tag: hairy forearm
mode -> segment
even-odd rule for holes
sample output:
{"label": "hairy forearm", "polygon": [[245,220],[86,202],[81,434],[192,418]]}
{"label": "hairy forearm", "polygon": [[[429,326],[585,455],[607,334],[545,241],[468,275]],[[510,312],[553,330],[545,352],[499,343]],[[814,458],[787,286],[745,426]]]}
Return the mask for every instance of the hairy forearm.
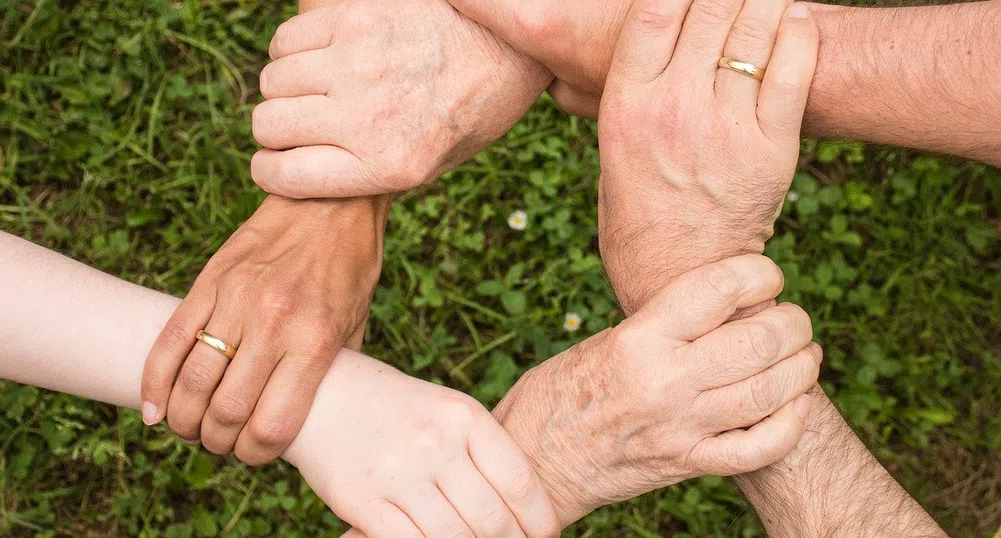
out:
{"label": "hairy forearm", "polygon": [[775,538],[813,536],[836,537],[942,537],[946,535],[939,527],[867,450],[820,388],[816,387],[810,394],[813,400],[806,433],[795,450],[781,462],[756,472],[735,477],[734,481],[755,507],[769,535]]}
{"label": "hairy forearm", "polygon": [[1001,59],[1001,0],[953,5],[871,9],[816,5],[815,11],[821,32],[820,62],[814,79],[805,125],[807,132],[815,135],[851,138],[959,155],[996,165],[1001,164],[1001,71],[997,68]]}
{"label": "hairy forearm", "polygon": [[[805,120],[807,134],[851,138],[958,155],[1001,165],[1001,71],[996,68],[1001,57],[1001,0],[987,2],[900,8],[864,8],[813,4],[821,41],[818,63]],[[548,1],[504,0],[497,2],[450,0],[461,11],[488,28],[519,50],[544,64],[578,93],[601,94],[619,32],[631,2],[627,0]],[[588,115],[596,116],[598,96],[575,108]]]}

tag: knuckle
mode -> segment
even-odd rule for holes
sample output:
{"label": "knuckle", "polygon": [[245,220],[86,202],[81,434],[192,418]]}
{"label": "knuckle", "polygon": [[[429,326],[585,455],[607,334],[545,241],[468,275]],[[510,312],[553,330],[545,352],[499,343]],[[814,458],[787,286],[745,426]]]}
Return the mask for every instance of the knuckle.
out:
{"label": "knuckle", "polygon": [[178,322],[170,321],[164,328],[162,332],[163,338],[163,344],[167,347],[172,348],[189,347],[194,341],[195,335],[191,333],[185,326]]}
{"label": "knuckle", "polygon": [[443,428],[436,423],[428,423],[420,426],[413,438],[413,442],[416,449],[419,453],[438,453],[444,450],[447,444],[447,440],[446,433]]}
{"label": "knuckle", "polygon": [[442,416],[447,424],[453,424],[465,427],[472,425],[474,421],[481,417],[485,410],[479,402],[474,399],[463,394],[458,394],[446,403],[442,411]]}
{"label": "knuckle", "polygon": [[279,416],[269,416],[265,417],[254,417],[248,424],[250,438],[256,445],[271,448],[283,447],[290,443],[295,435],[290,421],[283,417]]}
{"label": "knuckle", "polygon": [[239,397],[235,395],[226,393],[215,395],[208,411],[213,421],[223,426],[233,426],[245,424],[250,417],[253,410],[252,405],[248,403],[246,399]]}
{"label": "knuckle", "polygon": [[529,538],[558,538],[560,535],[562,530],[562,526],[558,518],[554,513],[550,513],[540,524],[539,529],[533,529],[529,534]]}
{"label": "knuckle", "polygon": [[538,2],[523,2],[514,17],[513,23],[519,34],[532,37],[532,42],[542,45],[561,44],[565,42],[561,39],[560,32],[566,25],[558,24],[550,17],[553,10],[546,9],[544,3]]}
{"label": "knuckle", "polygon": [[773,32],[769,23],[758,18],[749,17],[738,20],[731,30],[729,38],[731,40],[739,45],[750,45],[759,46],[764,43],[771,43],[773,38]]}
{"label": "knuckle", "polygon": [[692,6],[690,16],[696,17],[699,22],[707,24],[729,24],[732,20],[737,10],[741,7],[739,3],[735,3],[729,0],[696,0]]}
{"label": "knuckle", "polygon": [[750,409],[756,417],[761,418],[768,415],[776,409],[776,394],[775,385],[770,377],[759,375],[752,378],[749,382],[749,397]]}
{"label": "knuckle", "polygon": [[261,295],[259,305],[259,311],[263,318],[274,321],[283,320],[292,314],[295,310],[297,302],[294,293],[287,290],[279,289],[273,289],[265,292]]}
{"label": "knuckle", "polygon": [[677,11],[670,9],[671,3],[664,2],[653,0],[642,0],[636,9],[635,18],[636,23],[646,28],[653,30],[662,31],[670,29],[679,23],[679,17]]}
{"label": "knuckle", "polygon": [[516,504],[520,504],[534,499],[539,484],[534,475],[529,469],[516,469],[512,474],[508,482],[507,491],[509,498]]}
{"label": "knuckle", "polygon": [[332,319],[332,314],[329,313],[320,315],[311,316],[308,320],[301,322],[301,327],[300,334],[305,335],[305,339],[310,343],[310,347],[317,352],[317,354],[323,355],[342,344],[340,336],[343,332]]}
{"label": "knuckle", "polygon": [[799,305],[791,304],[788,306],[793,310],[794,326],[799,327],[812,339],[813,335],[813,330],[812,319],[808,312]]}
{"label": "knuckle", "polygon": [[198,360],[190,360],[185,363],[179,382],[184,390],[189,393],[203,393],[208,392],[214,389],[218,381],[217,374],[207,362]]}
{"label": "knuckle", "polygon": [[485,537],[505,537],[510,536],[514,528],[515,523],[512,515],[503,504],[492,506],[484,516],[481,523]]}
{"label": "knuckle", "polygon": [[282,154],[275,159],[273,172],[273,182],[276,186],[287,190],[292,189],[298,185],[304,174],[304,171],[299,159],[288,158],[286,154]]}
{"label": "knuckle", "polygon": [[776,357],[781,347],[781,343],[779,335],[772,323],[766,321],[746,320],[744,339],[746,340],[748,348],[754,359],[760,360],[762,364],[766,364]]}
{"label": "knuckle", "polygon": [[740,273],[731,264],[723,262],[711,265],[707,267],[704,280],[711,294],[722,300],[730,300],[738,294],[743,286],[743,279]]}
{"label": "knuckle", "polygon": [[768,90],[771,95],[787,102],[799,99],[803,91],[801,86],[789,80],[779,78],[769,82]]}

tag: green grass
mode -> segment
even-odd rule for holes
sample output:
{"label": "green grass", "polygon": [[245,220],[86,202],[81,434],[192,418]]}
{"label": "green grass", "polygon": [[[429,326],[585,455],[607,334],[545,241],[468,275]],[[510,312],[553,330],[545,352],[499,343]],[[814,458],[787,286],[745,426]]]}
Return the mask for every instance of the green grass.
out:
{"label": "green grass", "polygon": [[[0,227],[133,282],[182,295],[208,257],[262,199],[249,178],[249,158],[255,148],[248,122],[270,34],[294,7],[246,1],[70,1],[0,0]],[[810,310],[828,357],[823,374],[825,386],[879,458],[955,536],[994,536],[1001,525],[1001,199],[999,172],[976,164],[855,144],[807,141],[793,192],[768,253],[785,267],[789,298]],[[568,119],[543,99],[509,136],[434,186],[395,205],[387,242],[384,275],[375,300],[366,351],[415,375],[469,391],[487,403],[495,403],[523,370],[620,319],[597,256],[595,202],[598,157],[593,123]],[[329,536],[342,528],[287,465],[251,469],[182,445],[161,429],[145,429],[136,413],[0,382],[0,536]],[[598,511],[567,532],[567,536],[762,536],[760,527],[739,495],[722,479],[706,478]],[[508,229],[505,218],[515,209],[527,210],[531,220],[523,233]],[[581,313],[586,326],[572,335],[561,329],[567,311]]]}

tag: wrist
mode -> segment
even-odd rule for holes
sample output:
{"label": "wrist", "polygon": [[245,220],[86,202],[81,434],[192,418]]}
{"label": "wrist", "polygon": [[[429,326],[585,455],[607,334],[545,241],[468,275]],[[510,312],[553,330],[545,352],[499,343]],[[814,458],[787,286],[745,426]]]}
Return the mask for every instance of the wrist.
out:
{"label": "wrist", "polygon": [[567,401],[576,402],[589,393],[588,389],[576,386],[581,380],[591,377],[580,375],[589,354],[577,353],[573,348],[528,371],[508,393],[492,413],[494,417],[514,439],[532,464],[556,510],[563,529],[602,504],[585,498],[598,487],[587,480],[590,471],[601,469],[601,464],[585,460],[592,455],[587,447],[588,441],[579,434],[586,430],[579,419],[582,409],[565,409]]}

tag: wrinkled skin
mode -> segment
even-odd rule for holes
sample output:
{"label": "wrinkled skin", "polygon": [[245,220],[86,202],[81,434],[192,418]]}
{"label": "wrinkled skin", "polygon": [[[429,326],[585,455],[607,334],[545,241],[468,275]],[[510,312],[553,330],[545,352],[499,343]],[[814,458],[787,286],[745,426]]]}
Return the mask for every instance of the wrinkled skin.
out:
{"label": "wrinkled skin", "polygon": [[601,506],[707,474],[728,475],[755,470],[782,458],[802,437],[808,403],[804,394],[816,381],[822,356],[819,346],[811,343],[812,329],[809,317],[796,305],[776,305],[745,319],[725,323],[738,309],[773,299],[782,290],[782,274],[772,261],[760,256],[743,256],[698,269],[677,279],[633,317],[553,358],[524,375],[493,412],[533,462],[565,526]]}
{"label": "wrinkled skin", "polygon": [[267,191],[293,197],[341,197],[404,191],[431,181],[501,137],[527,110],[552,78],[544,68],[517,53],[442,0],[348,0],[300,14],[280,26],[269,49],[274,61],[261,72],[261,92],[267,100],[254,109],[254,136],[264,148],[253,157],[252,171],[255,181]]}

